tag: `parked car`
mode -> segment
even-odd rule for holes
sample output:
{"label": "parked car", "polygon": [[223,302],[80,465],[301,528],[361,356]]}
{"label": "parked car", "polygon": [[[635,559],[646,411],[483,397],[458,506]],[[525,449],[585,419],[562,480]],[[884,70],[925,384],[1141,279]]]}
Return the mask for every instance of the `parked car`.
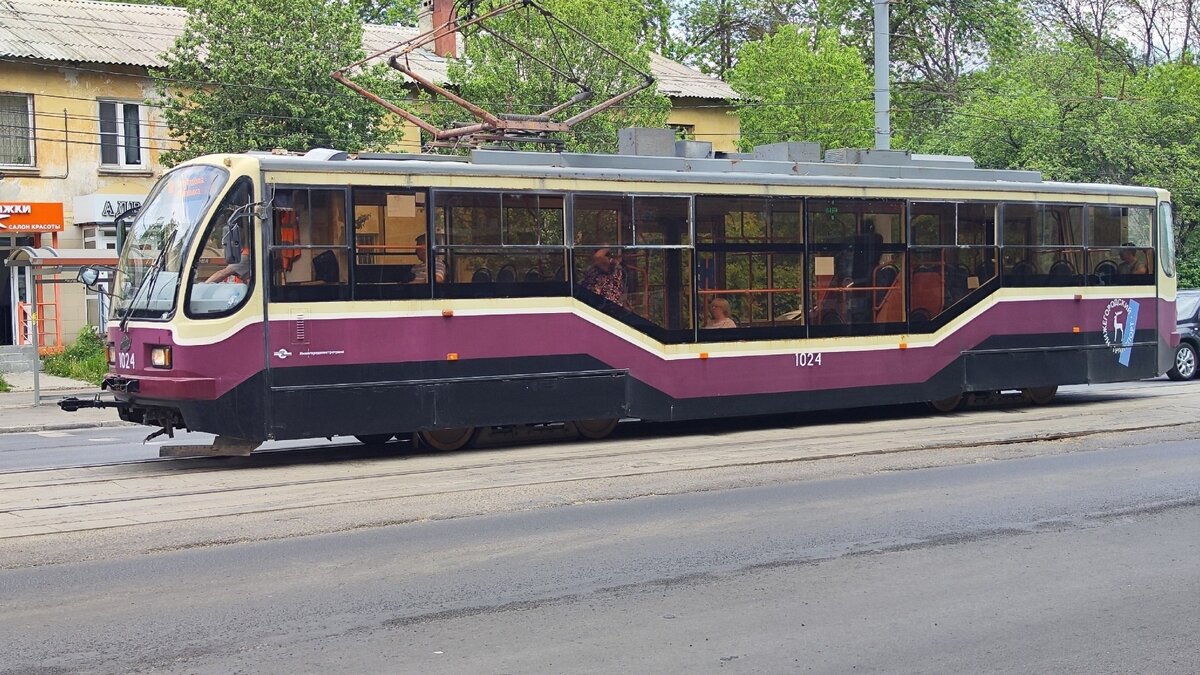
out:
{"label": "parked car", "polygon": [[1180,336],[1180,342],[1175,355],[1173,367],[1167,373],[1171,380],[1187,380],[1196,376],[1200,346],[1200,289],[1178,290],[1176,302],[1178,332]]}

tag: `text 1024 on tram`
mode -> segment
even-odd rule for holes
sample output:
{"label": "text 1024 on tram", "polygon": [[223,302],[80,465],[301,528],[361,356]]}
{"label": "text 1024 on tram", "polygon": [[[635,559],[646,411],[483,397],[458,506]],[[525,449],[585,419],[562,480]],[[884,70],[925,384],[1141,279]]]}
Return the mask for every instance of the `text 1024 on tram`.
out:
{"label": "text 1024 on tram", "polygon": [[[482,429],[556,425],[591,438],[608,434],[618,419],[677,420],[928,401],[945,411],[969,396],[1017,390],[1036,403],[1047,402],[1059,385],[1136,380],[1170,368],[1175,336],[1172,214],[1167,192],[1144,187],[1046,182],[1035,172],[976,169],[969,159],[874,151],[841,151],[799,162],[787,143],[746,154],[691,158],[472,150],[469,156],[362,155],[317,149],[301,156],[258,153],[201,157],[173,169],[160,180],[129,227],[112,287],[109,388],[122,419],[161,428],[209,432],[241,453],[263,441],[352,435],[371,443],[414,432],[434,448],[462,448]],[[65,408],[111,402],[67,400]]]}

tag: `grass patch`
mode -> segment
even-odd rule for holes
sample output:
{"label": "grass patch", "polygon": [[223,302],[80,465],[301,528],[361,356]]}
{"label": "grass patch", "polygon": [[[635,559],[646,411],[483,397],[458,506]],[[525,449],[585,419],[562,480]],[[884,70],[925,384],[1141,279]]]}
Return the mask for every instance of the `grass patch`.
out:
{"label": "grass patch", "polygon": [[99,385],[107,373],[108,369],[103,340],[92,327],[84,327],[74,343],[58,354],[47,356],[43,361],[43,371],[53,375],[86,381],[92,384]]}
{"label": "grass patch", "polygon": [[0,393],[6,393],[11,391],[11,387],[4,378],[2,374],[0,374]]}

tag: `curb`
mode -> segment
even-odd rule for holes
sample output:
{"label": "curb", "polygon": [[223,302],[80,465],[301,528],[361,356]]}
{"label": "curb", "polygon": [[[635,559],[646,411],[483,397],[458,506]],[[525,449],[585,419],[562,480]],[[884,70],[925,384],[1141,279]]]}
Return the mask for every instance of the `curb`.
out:
{"label": "curb", "polygon": [[49,431],[96,428],[131,427],[142,426],[134,423],[117,420],[108,420],[110,421],[92,422],[58,423],[9,427],[0,427],[0,434],[19,433],[30,433],[42,431]]}

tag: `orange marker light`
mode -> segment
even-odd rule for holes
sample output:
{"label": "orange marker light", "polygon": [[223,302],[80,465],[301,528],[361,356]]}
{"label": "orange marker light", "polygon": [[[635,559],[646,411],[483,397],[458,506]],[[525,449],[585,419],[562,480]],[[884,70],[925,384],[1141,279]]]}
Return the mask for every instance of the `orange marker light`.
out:
{"label": "orange marker light", "polygon": [[449,361],[456,361],[460,358],[458,353],[453,353],[453,352],[447,354],[446,359]]}
{"label": "orange marker light", "polygon": [[702,360],[706,360],[710,357],[708,352],[702,352],[700,353],[699,354],[699,358]]}
{"label": "orange marker light", "polygon": [[1075,326],[1074,328],[1073,326],[1073,334],[1077,334],[1081,333],[1081,329],[1079,326]]}
{"label": "orange marker light", "polygon": [[1074,299],[1077,303],[1083,300],[1083,296],[1081,294],[1078,294],[1074,295]]}
{"label": "orange marker light", "polygon": [[454,310],[452,309],[443,309],[441,313],[443,317],[448,318],[453,316],[454,314]]}
{"label": "orange marker light", "polygon": [[905,342],[900,342],[899,345],[899,349],[901,350],[905,350],[908,348],[908,344]]}

